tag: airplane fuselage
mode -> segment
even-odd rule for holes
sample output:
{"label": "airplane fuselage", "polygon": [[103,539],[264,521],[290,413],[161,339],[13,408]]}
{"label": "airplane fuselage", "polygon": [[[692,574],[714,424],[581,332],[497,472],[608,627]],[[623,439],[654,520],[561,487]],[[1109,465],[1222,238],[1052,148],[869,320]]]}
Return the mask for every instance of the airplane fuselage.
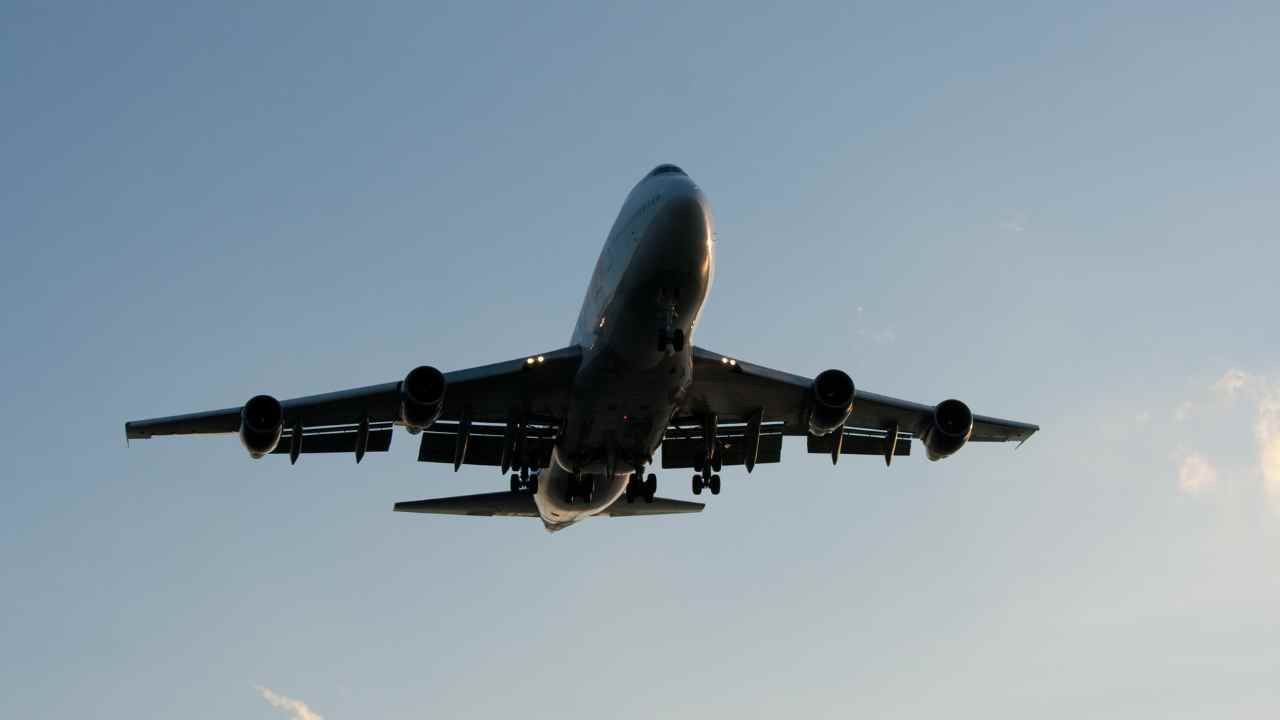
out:
{"label": "airplane fuselage", "polygon": [[621,497],[631,476],[650,464],[670,421],[692,381],[691,338],[714,275],[714,234],[712,217],[703,193],[687,175],[672,166],[660,166],[631,190],[607,238],[591,279],[570,344],[582,347],[583,360],[573,386],[568,415],[549,467],[540,474],[535,502],[548,529],[565,526],[603,510]]}

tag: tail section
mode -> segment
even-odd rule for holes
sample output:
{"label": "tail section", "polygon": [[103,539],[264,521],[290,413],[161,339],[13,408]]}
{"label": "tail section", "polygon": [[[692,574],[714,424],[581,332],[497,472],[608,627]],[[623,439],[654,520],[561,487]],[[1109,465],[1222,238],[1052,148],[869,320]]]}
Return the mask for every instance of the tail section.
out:
{"label": "tail section", "polygon": [[[398,512],[471,516],[540,517],[532,494],[510,491],[399,502],[394,505],[394,510]],[[692,513],[701,512],[705,504],[665,498],[654,498],[652,502],[637,501],[628,503],[624,497],[600,512],[599,516],[624,517]]]}

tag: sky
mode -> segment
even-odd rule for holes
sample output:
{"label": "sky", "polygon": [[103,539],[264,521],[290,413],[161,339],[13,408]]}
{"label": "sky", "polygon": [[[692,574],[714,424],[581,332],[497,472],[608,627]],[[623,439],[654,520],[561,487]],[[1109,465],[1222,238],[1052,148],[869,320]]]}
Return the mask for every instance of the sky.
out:
{"label": "sky", "polygon": [[[1280,707],[1280,334],[1277,330],[1280,9],[1273,3],[1065,3],[953,4],[549,3],[9,3],[0,4],[0,320],[2,324],[0,560],[0,717],[35,718],[761,717],[1275,718]],[[398,379],[419,363],[454,370],[564,346],[603,239],[631,185],[661,162],[679,163],[705,190],[716,217],[719,268],[694,341],[716,351],[800,374],[842,367],[864,389],[928,403],[959,396],[977,412],[1039,423],[1043,430],[1024,446],[969,447],[943,462],[846,458],[836,467],[791,441],[780,464],[723,473],[725,490],[699,516],[595,520],[550,536],[536,521],[392,514],[392,502],[504,488],[495,471],[417,464],[407,435],[357,467],[347,456],[251,461],[233,437],[124,441],[124,420],[237,405],[263,391],[282,398]],[[689,498],[688,476],[660,472],[660,494]]]}

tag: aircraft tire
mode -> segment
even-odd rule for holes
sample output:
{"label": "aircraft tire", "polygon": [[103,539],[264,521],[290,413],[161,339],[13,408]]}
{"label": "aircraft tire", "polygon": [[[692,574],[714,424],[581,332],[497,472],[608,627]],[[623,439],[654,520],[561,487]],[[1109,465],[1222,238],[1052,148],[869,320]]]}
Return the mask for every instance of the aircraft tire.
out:
{"label": "aircraft tire", "polygon": [[702,491],[703,487],[702,477],[698,474],[694,474],[692,477],[692,492],[696,495],[700,495]]}
{"label": "aircraft tire", "polygon": [[709,486],[712,495],[719,495],[721,488],[721,480],[719,474],[713,474],[710,479]]}
{"label": "aircraft tire", "polygon": [[510,475],[510,492],[515,493],[519,491],[521,487],[520,479],[519,475],[514,473]]}

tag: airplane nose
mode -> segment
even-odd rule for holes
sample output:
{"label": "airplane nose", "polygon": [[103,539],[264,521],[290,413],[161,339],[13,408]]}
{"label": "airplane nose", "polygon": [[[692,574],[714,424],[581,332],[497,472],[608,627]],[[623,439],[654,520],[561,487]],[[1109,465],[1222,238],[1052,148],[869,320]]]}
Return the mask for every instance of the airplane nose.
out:
{"label": "airplane nose", "polygon": [[690,274],[706,278],[711,271],[713,250],[713,222],[708,203],[700,190],[690,182],[682,187],[670,188],[664,192],[653,228],[653,235],[659,269],[662,274],[674,277],[681,277]]}
{"label": "airplane nose", "polygon": [[671,242],[685,245],[702,246],[710,239],[712,233],[710,212],[706,199],[698,188],[690,183],[689,187],[672,191],[663,201],[660,211],[660,226]]}

